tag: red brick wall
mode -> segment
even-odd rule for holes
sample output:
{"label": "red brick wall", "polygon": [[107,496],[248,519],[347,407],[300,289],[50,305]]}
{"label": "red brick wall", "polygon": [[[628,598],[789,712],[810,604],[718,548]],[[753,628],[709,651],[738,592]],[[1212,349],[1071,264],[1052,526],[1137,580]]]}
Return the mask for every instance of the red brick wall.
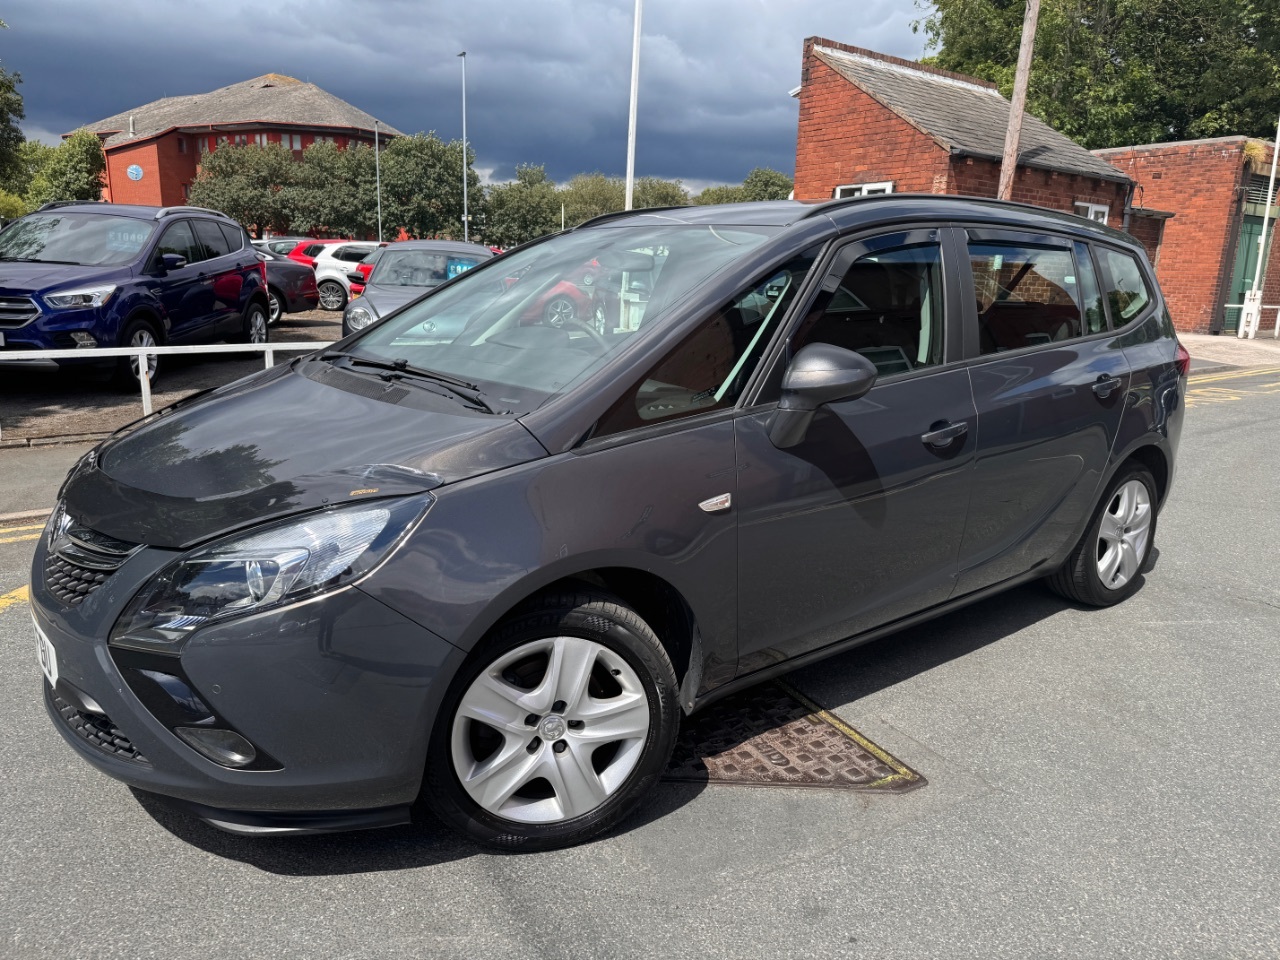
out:
{"label": "red brick wall", "polygon": [[1135,215],[1131,219],[1129,234],[1142,243],[1151,262],[1159,267],[1159,257],[1164,227],[1166,220],[1160,218],[1139,216]]}
{"label": "red brick wall", "polygon": [[1240,230],[1238,189],[1244,175],[1244,137],[1098,151],[1098,155],[1134,179],[1139,185],[1134,204],[1175,213],[1166,223],[1157,274],[1178,330],[1202,333],[1221,323],[1223,299],[1234,263],[1236,240]]}
{"label": "red brick wall", "polygon": [[[158,172],[157,144],[154,139],[107,150],[106,155],[107,172],[106,176],[108,200],[116,203],[154,205],[161,205],[160,182]],[[129,180],[126,169],[135,164],[142,168],[143,176],[139,181]]]}
{"label": "red brick wall", "polygon": [[837,185],[892,181],[896,192],[947,192],[948,155],[939,145],[827,66],[806,47],[805,74],[800,100],[795,183],[795,199],[804,200],[830,199]]}
{"label": "red brick wall", "polygon": [[[1122,225],[1127,188],[1124,184],[1088,177],[1026,167],[1019,167],[1015,176],[1012,195],[1014,201],[1072,213],[1076,202],[1106,205],[1109,209],[1108,225],[1119,229]],[[993,198],[997,195],[1000,175],[999,162],[973,158],[952,158],[948,193]]]}

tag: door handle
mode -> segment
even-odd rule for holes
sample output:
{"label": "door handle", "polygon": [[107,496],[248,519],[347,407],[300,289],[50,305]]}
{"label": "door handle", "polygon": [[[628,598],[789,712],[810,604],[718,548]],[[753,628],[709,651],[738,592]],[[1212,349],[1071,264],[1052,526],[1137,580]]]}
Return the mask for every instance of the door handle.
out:
{"label": "door handle", "polygon": [[923,434],[920,439],[926,444],[935,447],[946,447],[954,440],[965,435],[968,429],[968,422],[951,423],[947,421],[939,421],[932,425],[930,431]]}
{"label": "door handle", "polygon": [[1122,381],[1117,377],[1107,374],[1103,374],[1098,377],[1096,381],[1092,386],[1092,391],[1100,398],[1105,400],[1108,396],[1122,385]]}

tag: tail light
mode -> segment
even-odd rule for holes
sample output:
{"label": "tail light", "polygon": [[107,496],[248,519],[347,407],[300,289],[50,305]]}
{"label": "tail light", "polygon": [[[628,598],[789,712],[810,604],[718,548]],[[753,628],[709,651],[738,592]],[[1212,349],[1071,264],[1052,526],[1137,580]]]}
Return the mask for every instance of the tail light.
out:
{"label": "tail light", "polygon": [[1177,345],[1175,360],[1180,376],[1184,378],[1189,375],[1191,362],[1191,357],[1187,349],[1179,342]]}

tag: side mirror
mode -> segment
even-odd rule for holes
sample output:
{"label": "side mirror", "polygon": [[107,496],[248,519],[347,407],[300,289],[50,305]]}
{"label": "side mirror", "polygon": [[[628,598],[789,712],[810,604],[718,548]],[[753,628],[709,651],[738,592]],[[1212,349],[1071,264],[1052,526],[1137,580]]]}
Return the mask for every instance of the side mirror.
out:
{"label": "side mirror", "polygon": [[769,424],[769,438],[776,447],[785,449],[796,445],[802,441],[818,408],[824,404],[859,399],[870,390],[878,374],[874,365],[861,354],[830,344],[815,343],[803,347],[791,361],[784,376],[781,401]]}
{"label": "side mirror", "polygon": [[356,271],[346,273],[347,278],[349,282],[364,285],[368,282],[362,273]]}
{"label": "side mirror", "polygon": [[160,255],[159,260],[159,264],[162,270],[166,272],[184,268],[187,264],[187,260],[182,255],[165,253]]}

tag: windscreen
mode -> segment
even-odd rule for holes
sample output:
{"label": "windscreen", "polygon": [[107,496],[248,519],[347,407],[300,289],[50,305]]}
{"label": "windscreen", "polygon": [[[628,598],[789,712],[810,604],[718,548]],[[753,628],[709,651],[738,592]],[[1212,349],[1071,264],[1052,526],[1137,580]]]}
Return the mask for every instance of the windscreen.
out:
{"label": "windscreen", "polygon": [[103,266],[111,266],[129,263],[138,256],[155,229],[155,222],[126,217],[92,213],[37,213],[18,220],[0,233],[0,261],[21,261]]}
{"label": "windscreen", "polygon": [[477,258],[427,250],[388,250],[379,257],[369,279],[371,284],[387,286],[434,287],[478,264]]}
{"label": "windscreen", "polygon": [[[626,344],[658,327],[669,308],[698,285],[775,234],[778,228],[663,224],[606,227],[568,233],[486,263],[447,287],[375,325],[349,347],[351,355],[387,362],[397,361],[449,375],[477,386],[490,406],[501,412],[528,412],[596,370]],[[374,269],[378,280],[394,254],[389,250]]]}

